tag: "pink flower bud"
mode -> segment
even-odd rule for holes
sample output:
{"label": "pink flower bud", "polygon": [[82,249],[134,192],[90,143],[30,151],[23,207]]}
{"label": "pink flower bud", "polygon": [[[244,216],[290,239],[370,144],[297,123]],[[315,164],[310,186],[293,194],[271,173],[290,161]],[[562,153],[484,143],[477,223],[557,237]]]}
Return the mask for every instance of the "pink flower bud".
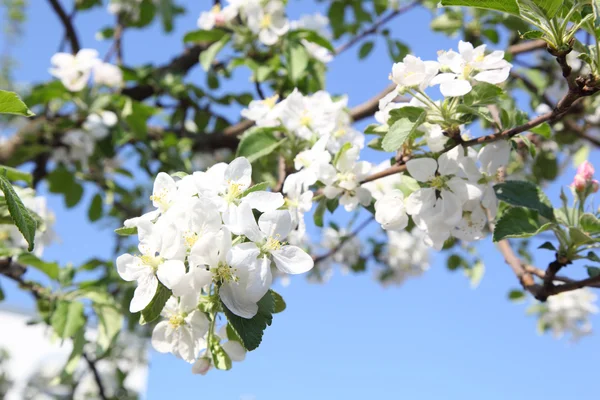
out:
{"label": "pink flower bud", "polygon": [[226,20],[223,14],[219,12],[215,16],[215,25],[219,27],[225,25],[226,21]]}
{"label": "pink flower bud", "polygon": [[585,161],[578,167],[577,171],[577,175],[581,175],[580,176],[587,181],[590,181],[593,177],[595,170],[592,164],[587,161]]}
{"label": "pink flower bud", "polygon": [[578,175],[575,175],[573,183],[571,185],[574,189],[577,192],[583,193],[586,190],[587,182],[581,175],[577,174]]}
{"label": "pink flower bud", "polygon": [[600,182],[597,180],[592,180],[591,185],[591,189],[592,193],[597,193],[600,188]]}

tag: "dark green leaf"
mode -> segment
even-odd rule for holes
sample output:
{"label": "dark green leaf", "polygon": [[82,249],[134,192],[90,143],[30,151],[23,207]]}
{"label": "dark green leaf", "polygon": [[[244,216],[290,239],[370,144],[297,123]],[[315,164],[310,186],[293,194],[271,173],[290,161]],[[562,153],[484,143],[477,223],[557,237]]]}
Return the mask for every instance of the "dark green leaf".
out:
{"label": "dark green leaf", "polygon": [[88,217],[92,222],[97,220],[101,218],[103,213],[103,202],[102,198],[100,194],[96,194],[93,199],[88,210]]}
{"label": "dark green leaf", "polygon": [[359,59],[363,59],[369,56],[369,55],[372,51],[374,49],[374,45],[375,45],[373,41],[368,41],[364,43],[360,46],[359,53]]}
{"label": "dark green leaf", "polygon": [[273,298],[274,304],[273,314],[279,313],[284,311],[286,308],[286,304],[284,300],[281,295],[276,292],[272,290],[269,290]]}
{"label": "dark green leaf", "polygon": [[524,181],[508,181],[494,186],[498,199],[512,205],[516,206],[525,207],[537,211],[540,215],[549,220],[554,220],[554,213],[548,199],[538,186],[533,183]]}
{"label": "dark green leaf", "polygon": [[548,241],[537,247],[540,249],[545,249],[553,251],[557,251],[556,247],[550,242]]}
{"label": "dark green leaf", "polygon": [[541,224],[537,216],[537,212],[521,207],[512,207],[505,211],[497,222],[494,230],[493,239],[494,242],[509,238],[526,238],[531,237],[551,228],[553,224],[549,223]]}
{"label": "dark green leaf", "polygon": [[318,205],[313,216],[313,218],[314,222],[317,227],[323,227],[323,222],[325,210],[327,209],[327,198],[323,198],[319,200]]}
{"label": "dark green leaf", "polygon": [[587,272],[589,277],[595,277],[600,276],[600,268],[596,267],[588,266],[586,266]]}
{"label": "dark green leaf", "polygon": [[141,311],[140,324],[144,325],[144,324],[152,322],[158,318],[164,307],[166,303],[171,296],[171,291],[159,281],[157,288],[154,298],[152,300],[145,309]]}
{"label": "dark green leaf", "polygon": [[213,42],[219,40],[227,33],[223,30],[219,29],[214,29],[212,30],[198,30],[186,33],[183,39],[184,43],[197,42]]}
{"label": "dark green leaf", "polygon": [[262,340],[264,329],[272,324],[272,315],[275,305],[271,292],[267,292],[263,298],[258,303],[258,312],[253,318],[247,319],[237,316],[232,312],[222,303],[223,310],[230,324],[240,338],[242,344],[246,350],[251,351],[258,348]]}
{"label": "dark green leaf", "polygon": [[509,299],[513,301],[517,301],[524,300],[525,298],[525,293],[521,290],[511,290],[508,295]]}

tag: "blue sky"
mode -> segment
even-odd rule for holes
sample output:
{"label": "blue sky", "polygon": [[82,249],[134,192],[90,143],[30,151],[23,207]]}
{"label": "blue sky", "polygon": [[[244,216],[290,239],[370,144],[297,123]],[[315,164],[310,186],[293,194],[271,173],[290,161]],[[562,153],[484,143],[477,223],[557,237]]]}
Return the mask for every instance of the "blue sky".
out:
{"label": "blue sky", "polygon": [[[599,350],[600,338],[592,335],[575,345],[536,334],[534,319],[524,316],[525,306],[509,303],[506,299],[507,291],[519,285],[493,244],[484,243],[479,250],[485,255],[486,274],[478,289],[471,291],[466,277],[446,271],[444,254],[434,254],[430,271],[420,279],[410,281],[401,287],[384,289],[371,279],[371,275],[343,276],[338,273],[325,285],[310,285],[301,277],[295,278],[288,288],[277,288],[289,306],[284,313],[276,315],[272,326],[267,329],[262,346],[228,372],[212,371],[205,377],[192,376],[189,365],[173,356],[152,353],[147,399],[181,398],[281,400],[382,398],[433,399],[590,399],[597,398],[597,390],[589,383],[597,381],[597,364],[593,358]],[[47,259],[77,263],[93,256],[104,257],[113,250],[113,227],[104,222],[86,224],[90,190],[76,209],[65,210],[61,198],[49,194],[49,204],[57,216],[56,229],[63,241],[46,252]],[[17,79],[26,82],[48,80],[49,61],[62,36],[62,30],[46,2],[36,1],[29,8],[24,37],[12,51],[21,64],[16,71]],[[385,87],[391,66],[383,41],[379,41],[369,60],[357,62],[355,47],[330,64],[327,89],[334,94],[348,93],[351,105],[359,104]],[[194,29],[197,16],[210,2],[205,1],[187,1],[189,15],[178,19],[175,33],[165,36],[156,24],[145,30],[127,32],[124,40],[126,63],[165,62],[182,49],[181,38],[184,32]],[[425,59],[434,59],[437,50],[456,47],[457,40],[433,34],[428,29],[429,13],[416,9],[392,24],[393,34],[410,44],[415,54]],[[83,46],[97,48],[103,55],[109,43],[94,40],[95,32],[113,20],[100,9],[77,16],[76,24]],[[30,299],[3,281],[3,286],[8,288],[8,305],[26,308],[33,306]],[[315,11],[313,2],[290,0],[290,15],[294,17]],[[247,73],[237,73],[232,85],[247,85]],[[188,78],[202,83],[202,75],[197,68]],[[535,259],[540,266],[548,263],[550,252]],[[595,317],[592,321],[600,327],[600,319]]]}

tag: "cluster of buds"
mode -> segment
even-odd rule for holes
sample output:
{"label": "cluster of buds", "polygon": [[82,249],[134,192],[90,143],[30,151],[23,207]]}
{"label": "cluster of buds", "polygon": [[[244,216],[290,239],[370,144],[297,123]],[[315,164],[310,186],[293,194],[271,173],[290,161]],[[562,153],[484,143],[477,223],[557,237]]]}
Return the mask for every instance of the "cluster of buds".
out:
{"label": "cluster of buds", "polygon": [[598,180],[592,179],[595,171],[593,165],[587,161],[585,161],[578,167],[577,172],[571,185],[572,188],[579,197],[583,199],[587,198],[590,194],[598,192],[600,185]]}

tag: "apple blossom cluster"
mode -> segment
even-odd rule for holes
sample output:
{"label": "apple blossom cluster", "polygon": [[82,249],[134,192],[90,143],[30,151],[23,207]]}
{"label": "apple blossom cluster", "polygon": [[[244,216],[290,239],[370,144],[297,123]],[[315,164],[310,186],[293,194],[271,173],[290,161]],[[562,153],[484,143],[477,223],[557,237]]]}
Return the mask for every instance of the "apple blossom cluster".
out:
{"label": "apple blossom cluster", "polygon": [[387,250],[383,258],[386,268],[376,271],[375,276],[376,280],[382,283],[383,286],[396,285],[401,285],[408,279],[419,277],[429,269],[429,250],[422,240],[422,233],[416,229],[411,232],[406,231],[387,231]]}
{"label": "apple blossom cluster", "polygon": [[498,141],[485,146],[478,153],[470,148],[466,149],[459,145],[441,155],[437,160],[429,157],[413,158],[406,163],[407,169],[411,176],[419,182],[419,188],[407,196],[400,190],[393,190],[375,202],[375,217],[385,230],[399,231],[405,229],[408,224],[408,215],[410,215],[418,228],[424,233],[424,243],[440,251],[446,240],[453,237],[466,241],[474,241],[484,238],[489,216],[494,219],[497,212],[498,202],[493,186],[497,179],[499,169],[509,162],[511,147],[507,141]]}
{"label": "apple blossom cluster", "polygon": [[78,92],[84,89],[88,84],[91,78],[94,84],[100,86],[106,86],[110,88],[120,88],[123,84],[123,75],[120,68],[109,63],[106,63],[101,60],[97,51],[93,49],[82,49],[75,55],[68,53],[57,53],[52,56],[51,61],[52,67],[49,71],[54,77],[58,78],[69,91],[74,92]]}
{"label": "apple blossom cluster", "polygon": [[456,97],[463,96],[469,93],[477,82],[486,82],[492,84],[498,84],[504,82],[508,77],[512,65],[504,59],[504,51],[497,50],[489,54],[485,54],[486,45],[481,45],[475,48],[470,42],[459,41],[458,52],[452,50],[439,52],[438,61],[424,61],[412,55],[407,55],[402,62],[394,64],[390,77],[394,83],[399,86],[399,91],[421,91],[430,86],[439,85],[441,93],[446,97]]}
{"label": "apple blossom cluster", "polygon": [[284,35],[289,31],[290,25],[285,13],[285,7],[284,3],[278,0],[261,1],[255,0],[228,0],[228,4],[224,7],[219,4],[214,5],[211,10],[203,12],[200,16],[197,23],[199,28],[205,30],[210,30],[216,27],[226,27],[231,24],[233,20],[239,17],[244,25],[266,46],[272,46]]}
{"label": "apple blossom cluster", "polygon": [[105,138],[109,133],[111,128],[117,124],[118,119],[116,114],[110,111],[100,111],[102,112],[90,114],[83,123],[81,128],[67,131],[60,140],[65,147],[56,148],[51,158],[56,162],[68,164],[66,163],[80,162],[83,169],[88,169],[88,160],[94,151],[96,142]]}
{"label": "apple blossom cluster", "polygon": [[[540,326],[543,331],[550,330],[556,338],[560,338],[566,334],[570,334],[572,340],[576,341],[583,336],[590,334],[592,331],[592,326],[589,319],[593,314],[597,314],[599,310],[595,303],[598,297],[588,288],[583,288],[576,290],[565,292],[549,297],[546,303],[536,303],[530,308],[529,312],[535,312],[539,314],[539,320]],[[563,282],[555,282],[556,285],[561,285]]]}
{"label": "apple blossom cluster", "polygon": [[[34,189],[24,188],[14,186],[14,189],[22,201],[26,208],[34,212],[39,218],[39,220],[35,235],[35,247],[33,252],[37,257],[41,257],[45,247],[59,239],[53,229],[55,221],[55,215],[47,206],[47,201],[45,197],[41,196],[36,196]],[[0,227],[0,248],[15,249],[21,249],[26,250],[28,247],[28,243],[15,225],[7,224],[2,224]]]}
{"label": "apple blossom cluster", "polygon": [[[205,370],[211,352],[200,353],[217,335],[210,327],[209,316],[198,308],[198,303],[216,295],[227,309],[239,317],[250,319],[259,311],[257,303],[268,292],[273,278],[272,267],[286,274],[301,274],[313,269],[313,259],[299,247],[286,243],[287,238],[294,226],[291,210],[285,208],[282,194],[263,190],[264,185],[251,186],[252,168],[247,159],[240,156],[228,164],[219,162],[207,170],[189,175],[178,174],[174,177],[160,172],[155,181],[151,200],[155,209],[139,217],[125,221],[125,226],[137,228],[139,254],[122,254],[117,260],[118,273],[125,281],[137,281],[137,287],[130,305],[130,312],[138,312],[146,309],[161,286],[171,290],[172,296],[162,311],[163,321],[156,326],[152,336],[153,346],[160,352],[169,352],[191,363],[198,361],[194,369],[200,373]],[[226,350],[233,361],[242,357],[236,345],[231,344],[232,349]]]}
{"label": "apple blossom cluster", "polygon": [[[328,29],[330,25],[327,17],[319,13],[312,15],[306,15],[302,17],[297,21],[291,21],[290,26],[291,30],[295,30],[304,29],[314,31],[322,37],[327,39],[331,39],[331,34]],[[301,42],[309,54],[318,61],[324,64],[331,62],[333,59],[333,54],[325,48],[315,43],[310,42],[306,39],[302,39]]]}

